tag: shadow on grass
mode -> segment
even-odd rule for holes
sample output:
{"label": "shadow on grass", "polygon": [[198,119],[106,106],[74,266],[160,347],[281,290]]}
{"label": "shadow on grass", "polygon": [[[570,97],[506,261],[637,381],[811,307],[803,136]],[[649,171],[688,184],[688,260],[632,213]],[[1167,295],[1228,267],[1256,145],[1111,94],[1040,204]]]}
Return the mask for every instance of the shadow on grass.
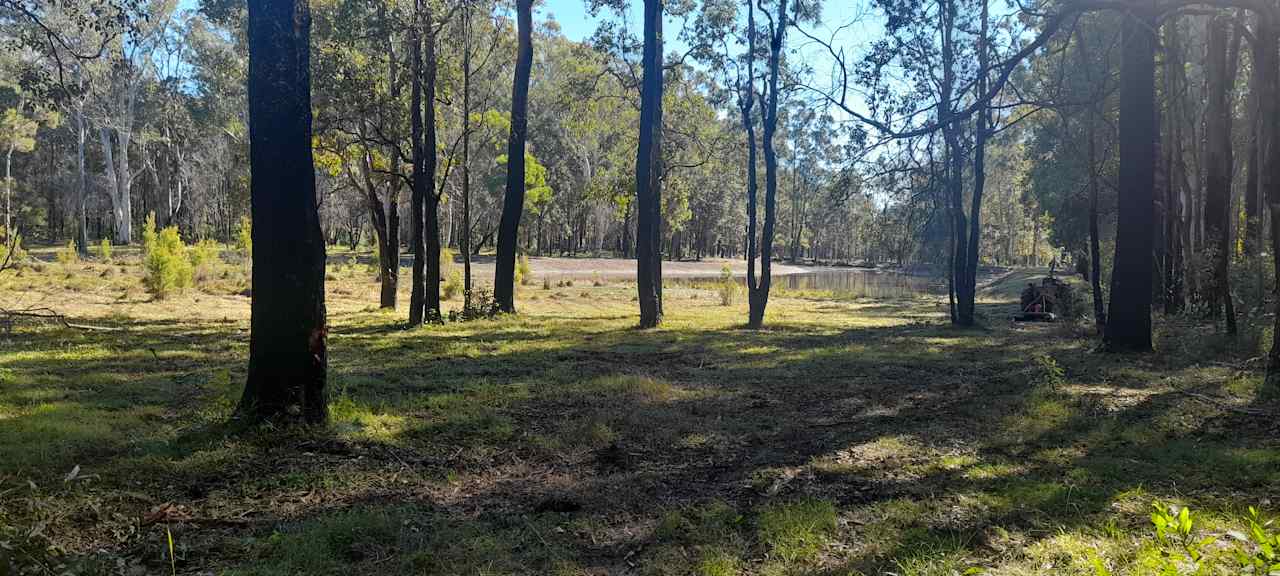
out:
{"label": "shadow on grass", "polygon": [[[1130,358],[1094,354],[1089,341],[1061,338],[1053,327],[1011,327],[997,320],[1013,306],[983,303],[984,330],[954,330],[914,303],[875,302],[848,312],[870,322],[844,323],[840,308],[821,306],[818,322],[779,321],[758,332],[711,320],[694,329],[632,330],[632,318],[604,310],[584,317],[534,315],[407,331],[388,315],[353,315],[334,328],[330,345],[334,424],[323,434],[224,425],[240,387],[247,336],[227,324],[138,323],[124,336],[24,326],[21,347],[0,354],[0,453],[5,483],[27,477],[51,486],[75,464],[96,475],[95,491],[146,493],[147,500],[110,504],[126,520],[163,501],[181,502],[202,518],[246,520],[228,533],[191,524],[183,533],[189,567],[240,566],[244,573],[318,573],[383,566],[442,573],[450,566],[506,566],[537,571],[598,568],[610,573],[669,564],[670,574],[694,570],[663,555],[685,545],[697,563],[711,546],[742,562],[774,561],[764,537],[752,530],[764,506],[808,497],[833,502],[848,524],[825,537],[846,543],[842,553],[808,559],[814,572],[838,567],[874,574],[923,562],[984,562],[1011,532],[1023,547],[1062,530],[1086,529],[1114,518],[1144,494],[1175,494],[1224,507],[1263,498],[1280,479],[1280,453],[1273,442],[1242,433],[1259,420],[1205,408],[1155,382],[1166,376],[1199,377],[1195,358]],[[668,511],[686,509],[721,501],[743,518],[711,541],[666,543],[654,527]],[[85,493],[69,483],[56,494],[71,506]],[[77,528],[65,517],[47,524],[54,535]],[[1045,368],[1050,357],[1063,373]]]}

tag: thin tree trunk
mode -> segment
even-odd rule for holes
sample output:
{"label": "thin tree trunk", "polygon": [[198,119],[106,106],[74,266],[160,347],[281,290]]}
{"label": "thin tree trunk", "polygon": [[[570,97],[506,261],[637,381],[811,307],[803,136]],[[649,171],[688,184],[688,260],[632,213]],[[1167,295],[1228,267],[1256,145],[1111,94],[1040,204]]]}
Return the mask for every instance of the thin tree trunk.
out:
{"label": "thin tree trunk", "polygon": [[762,327],[771,287],[771,267],[776,218],[776,199],[778,183],[778,161],[774,143],[778,118],[778,82],[781,54],[787,26],[787,0],[779,0],[777,17],[771,30],[770,43],[768,95],[763,112],[763,148],[766,176],[765,213],[761,238],[761,274],[758,282],[749,286],[749,313],[748,328]]}
{"label": "thin tree trunk", "polygon": [[410,297],[409,326],[417,326],[423,324],[425,309],[424,274],[425,270],[424,215],[424,202],[432,186],[425,175],[426,153],[423,140],[423,97],[422,74],[423,70],[421,33],[423,4],[428,0],[415,0],[412,25],[410,29],[411,53],[411,112],[412,180],[411,209],[411,249],[413,256]]}
{"label": "thin tree trunk", "polygon": [[1229,69],[1228,40],[1228,19],[1222,15],[1209,20],[1206,60],[1206,89],[1208,93],[1206,117],[1206,228],[1209,252],[1213,257],[1213,285],[1211,289],[1211,316],[1216,319],[1225,312],[1227,334],[1236,334],[1233,300],[1230,292],[1229,267],[1232,252],[1231,241],[1231,186],[1233,166],[1229,94],[1233,71]]}
{"label": "thin tree trunk", "polygon": [[424,2],[425,40],[423,101],[424,109],[424,185],[426,193],[425,204],[425,233],[424,321],[438,323],[442,321],[440,284],[441,278],[441,237],[439,221],[439,210],[442,190],[437,191],[435,186],[437,167],[437,138],[435,106],[437,66],[436,53],[436,36],[430,1]]}
{"label": "thin tree trunk", "polygon": [[462,19],[463,25],[463,116],[462,121],[463,139],[462,162],[462,197],[463,225],[461,233],[460,244],[464,267],[464,308],[469,309],[473,306],[472,299],[471,242],[471,231],[470,156],[470,89],[471,65],[471,41],[470,4],[464,2]]}
{"label": "thin tree trunk", "polygon": [[515,313],[514,287],[517,242],[525,195],[525,154],[528,118],[528,102],[529,84],[533,55],[531,30],[532,24],[532,0],[516,0],[518,27],[518,50],[513,82],[511,126],[508,144],[508,157],[506,187],[499,229],[495,271],[494,295],[496,307],[502,312]]}
{"label": "thin tree trunk", "polygon": [[325,247],[316,204],[312,153],[309,54],[310,13],[307,2],[300,0],[263,0],[249,3],[248,21],[250,53],[248,83],[250,150],[253,253],[250,353],[247,382],[237,412],[245,418],[260,420],[286,415],[292,406],[299,406],[307,423],[325,423],[328,415],[325,385],[327,366],[325,295],[324,291]]}

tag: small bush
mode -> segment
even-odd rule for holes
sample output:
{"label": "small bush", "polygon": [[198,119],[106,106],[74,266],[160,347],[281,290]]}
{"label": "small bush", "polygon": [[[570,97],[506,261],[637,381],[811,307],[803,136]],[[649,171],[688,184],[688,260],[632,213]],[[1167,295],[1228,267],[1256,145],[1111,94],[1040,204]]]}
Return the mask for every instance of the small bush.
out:
{"label": "small bush", "polygon": [[542,289],[545,290],[552,290],[552,285],[551,281],[549,277],[543,276]]}
{"label": "small bush", "polygon": [[109,238],[102,238],[99,247],[99,258],[103,261],[108,263],[112,262],[112,244]]}
{"label": "small bush", "polygon": [[143,236],[144,283],[148,291],[158,298],[164,298],[189,286],[192,282],[193,268],[185,246],[176,227],[169,227],[157,233],[154,214],[150,214],[146,221]]}
{"label": "small bush", "polygon": [[454,251],[447,247],[442,247],[439,255],[440,277],[446,280],[452,276],[456,268],[455,261],[455,255]]}
{"label": "small bush", "polygon": [[4,233],[3,227],[0,225],[0,238],[4,239],[0,243],[0,264],[7,262],[13,267],[18,268],[25,266],[24,262],[27,256],[25,251],[22,247],[22,236],[15,233],[13,239]]}
{"label": "small bush", "polygon": [[520,255],[516,262],[515,273],[515,280],[518,285],[526,285],[532,281],[531,268],[527,255]]}
{"label": "small bush", "polygon": [[450,271],[442,286],[441,297],[444,300],[452,300],[463,291],[464,283],[462,272],[455,269]]}
{"label": "small bush", "polygon": [[198,283],[216,277],[221,266],[221,249],[217,242],[205,238],[192,246],[190,252],[190,261],[193,271],[194,278]]}
{"label": "small bush", "polygon": [[732,306],[738,301],[742,288],[734,278],[731,268],[727,264],[722,267],[719,281],[716,288],[722,306]]}
{"label": "small bush", "polygon": [[79,256],[74,241],[69,240],[66,245],[59,249],[55,255],[57,262],[64,265],[69,265],[77,263],[79,260]]}
{"label": "small bush", "polygon": [[242,216],[237,230],[236,243],[236,251],[246,260],[252,257],[252,222],[249,216]]}

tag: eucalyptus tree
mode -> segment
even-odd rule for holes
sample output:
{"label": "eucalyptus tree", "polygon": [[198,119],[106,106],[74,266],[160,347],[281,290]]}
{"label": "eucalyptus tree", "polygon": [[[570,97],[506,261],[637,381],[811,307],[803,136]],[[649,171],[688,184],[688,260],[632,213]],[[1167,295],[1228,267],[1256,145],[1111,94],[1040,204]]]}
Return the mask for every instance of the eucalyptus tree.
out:
{"label": "eucalyptus tree", "polygon": [[525,201],[525,154],[528,120],[529,83],[533,57],[532,32],[532,0],[516,0],[518,46],[512,88],[511,111],[511,123],[507,154],[508,161],[505,192],[500,226],[498,232],[497,255],[495,265],[494,297],[497,310],[509,313],[515,312],[514,297],[515,263],[519,228]]}
{"label": "eucalyptus tree", "polygon": [[287,416],[292,406],[300,406],[303,418],[310,423],[325,423],[328,413],[325,387],[327,368],[325,293],[325,244],[317,213],[312,148],[310,81],[310,8],[305,0],[266,0],[249,3],[248,20],[249,71],[248,82],[250,161],[252,175],[253,261],[249,367],[246,385],[237,411],[242,417],[257,420]]}

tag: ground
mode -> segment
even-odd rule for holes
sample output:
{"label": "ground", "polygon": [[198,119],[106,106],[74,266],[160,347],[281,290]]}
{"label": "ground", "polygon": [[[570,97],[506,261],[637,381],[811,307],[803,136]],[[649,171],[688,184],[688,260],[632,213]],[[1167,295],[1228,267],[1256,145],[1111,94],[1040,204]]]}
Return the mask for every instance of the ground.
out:
{"label": "ground", "polygon": [[606,278],[521,287],[518,316],[405,330],[403,313],[376,309],[377,284],[366,265],[332,265],[328,274],[332,424],[326,429],[243,427],[227,423],[246,374],[248,304],[239,265],[202,272],[201,287],[158,301],[141,289],[139,264],[122,255],[116,262],[50,263],[0,274],[0,308],[55,310],[76,327],[50,320],[14,318],[0,326],[0,574],[20,566],[34,573],[325,574],[1135,574],[1154,573],[1162,552],[1149,519],[1153,502],[1185,504],[1195,512],[1196,529],[1226,542],[1245,527],[1247,505],[1275,513],[1280,464],[1276,403],[1263,395],[1256,341],[1229,343],[1206,324],[1160,319],[1156,354],[1119,357],[1098,352],[1087,325],[1009,323],[1020,287],[1040,272],[1018,271],[984,289],[981,329],[952,328],[937,298],[848,299],[820,293],[780,293],[771,298],[766,330],[744,330],[745,298],[725,307],[711,287],[679,286],[667,290],[663,328],[637,331],[633,284]]}

